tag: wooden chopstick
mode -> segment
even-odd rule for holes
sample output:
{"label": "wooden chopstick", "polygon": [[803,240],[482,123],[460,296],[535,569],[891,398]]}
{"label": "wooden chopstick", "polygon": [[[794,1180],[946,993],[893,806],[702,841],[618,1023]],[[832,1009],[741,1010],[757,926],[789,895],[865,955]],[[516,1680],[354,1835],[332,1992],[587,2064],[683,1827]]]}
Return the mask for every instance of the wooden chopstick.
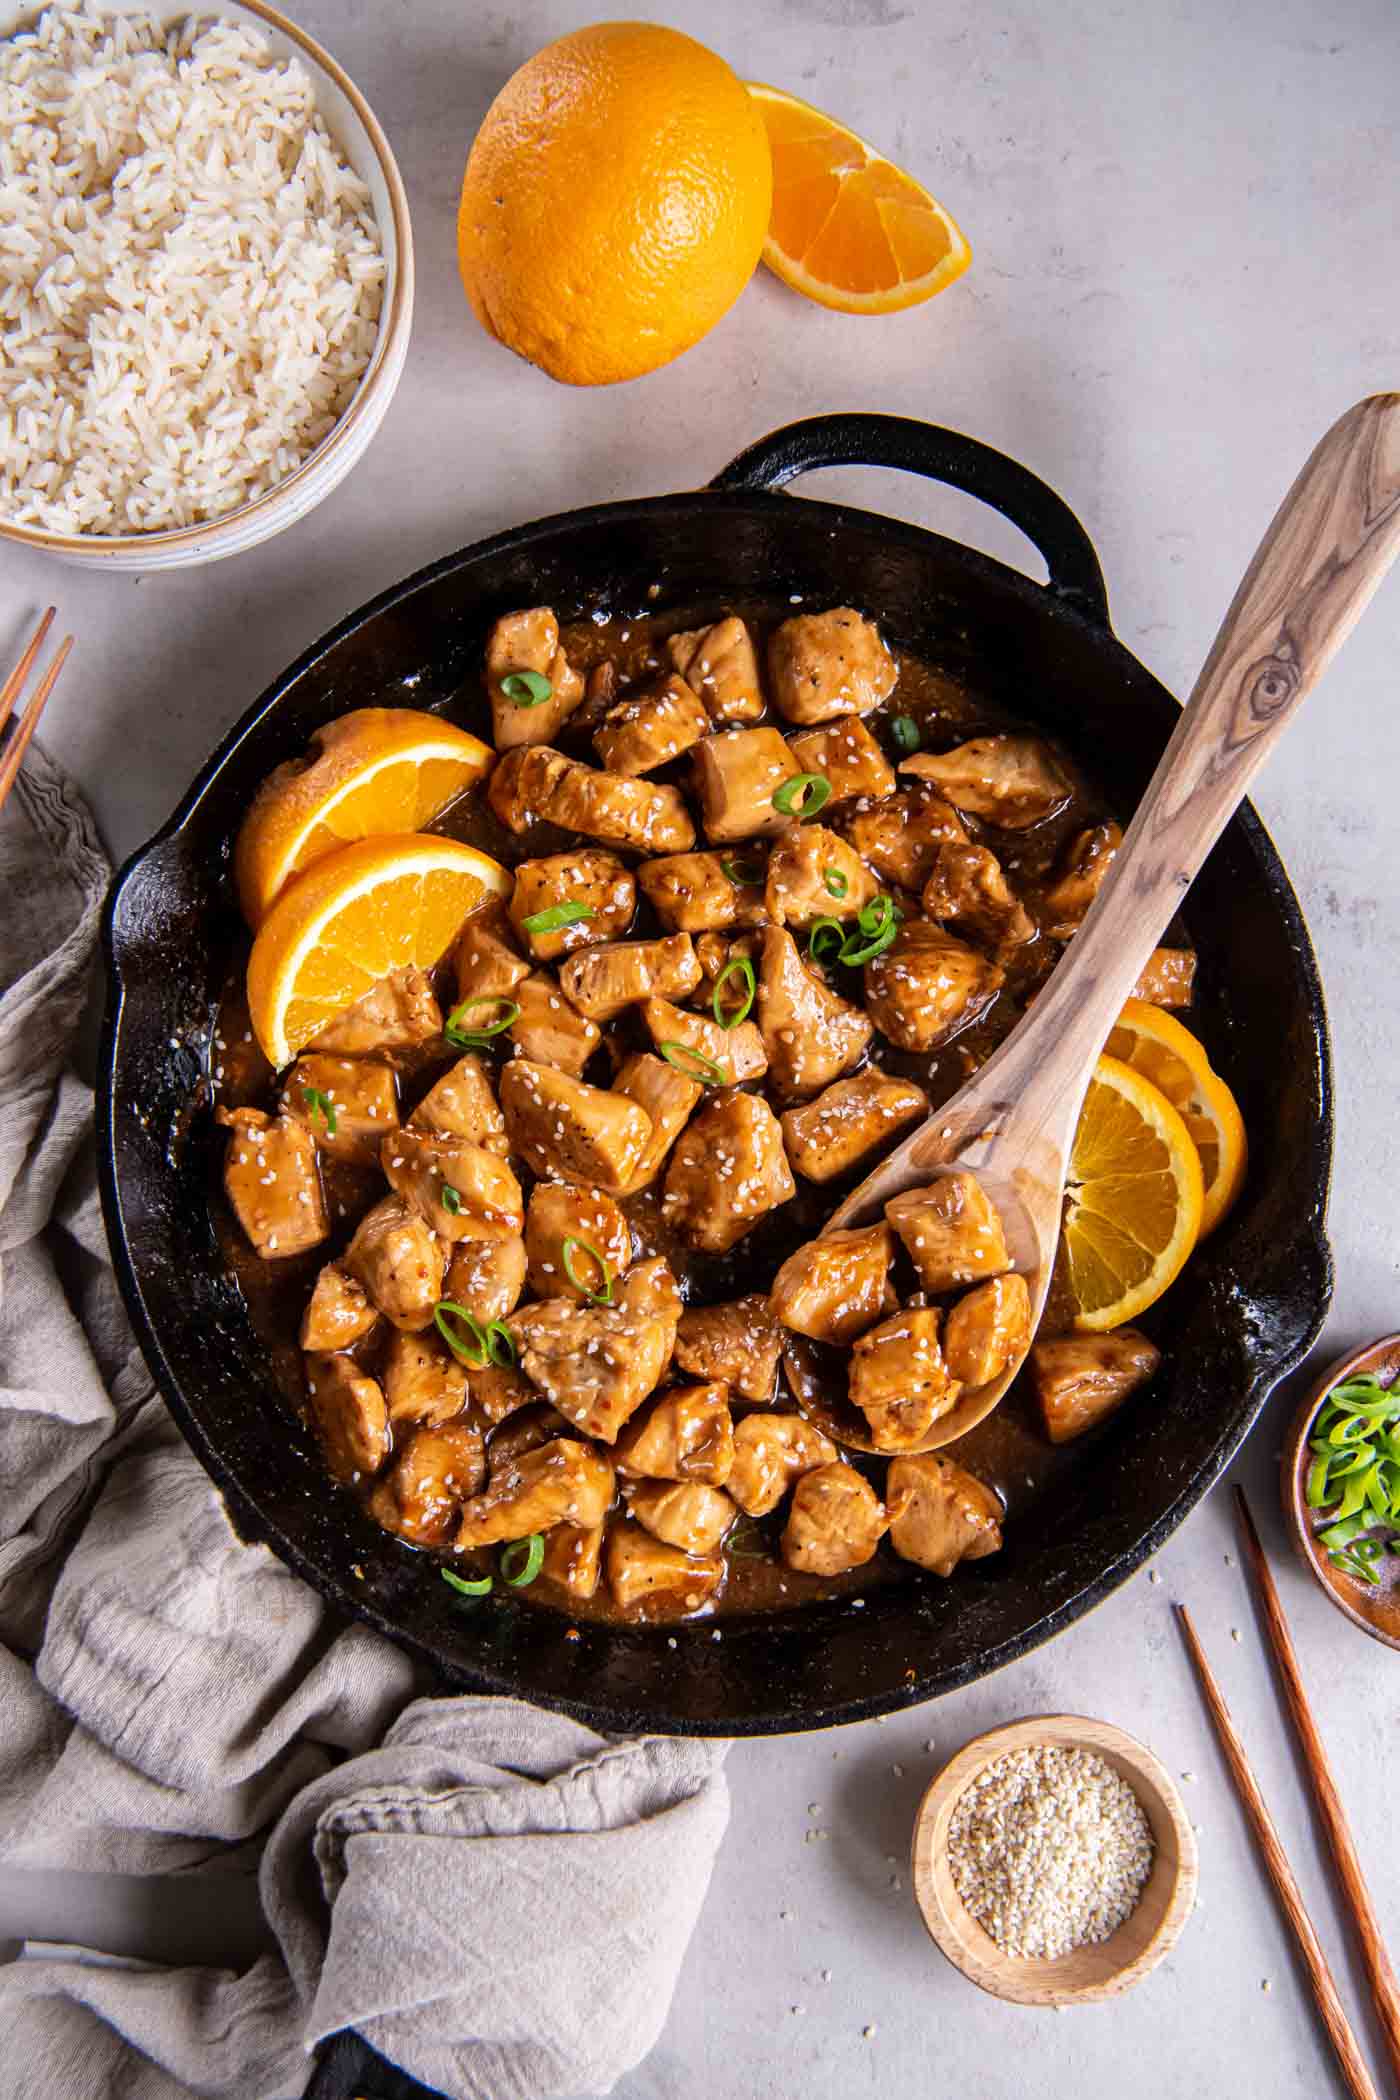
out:
{"label": "wooden chopstick", "polygon": [[50,606],[42,616],[34,634],[20,659],[0,690],[0,730],[4,726],[21,691],[56,614],[56,607]]}
{"label": "wooden chopstick", "polygon": [[[0,752],[0,804],[2,808],[18,775],[26,749],[73,644],[73,638],[70,634],[62,642],[32,695],[28,705]],[[49,608],[20,661],[0,692],[0,730],[4,726],[54,615],[54,608]]]}
{"label": "wooden chopstick", "polygon": [[1333,1856],[1348,1916],[1365,1971],[1396,2089],[1400,2093],[1400,1990],[1325,1749],[1308,1702],[1295,1649],[1274,1581],[1243,1489],[1235,1487],[1237,1509],[1249,1567],[1282,1688],[1307,1771],[1317,1812]]}
{"label": "wooden chopstick", "polygon": [[1223,1752],[1283,1913],[1293,1932],[1322,2018],[1353,2100],[1380,2100],[1341,2002],[1338,1991],[1277,1830],[1248,1761],[1247,1755],[1197,1638],[1186,1607],[1179,1604],[1174,1608]]}

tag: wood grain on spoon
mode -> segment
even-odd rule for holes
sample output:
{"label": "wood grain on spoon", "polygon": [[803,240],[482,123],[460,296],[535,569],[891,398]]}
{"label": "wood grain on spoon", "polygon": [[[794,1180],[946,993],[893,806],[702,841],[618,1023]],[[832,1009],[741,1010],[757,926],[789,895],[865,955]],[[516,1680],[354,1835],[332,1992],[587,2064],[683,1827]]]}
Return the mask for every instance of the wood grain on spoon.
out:
{"label": "wood grain on spoon", "polygon": [[[1373,396],[1348,411],[1321,440],[1286,496],[1235,595],[1182,716],[1084,924],[1032,1010],[966,1086],[898,1147],[834,1212],[825,1231],[869,1223],[892,1197],[954,1166],[971,1168],[1002,1215],[1015,1265],[1030,1285],[1034,1325],[1044,1307],[1060,1231],[1068,1158],[1094,1064],[1143,966],[1260,767],[1363,610],[1400,549],[1400,393]],[[1018,1361],[997,1381],[964,1394],[918,1447],[925,1450],[951,1442],[993,1410],[1021,1366]]]}

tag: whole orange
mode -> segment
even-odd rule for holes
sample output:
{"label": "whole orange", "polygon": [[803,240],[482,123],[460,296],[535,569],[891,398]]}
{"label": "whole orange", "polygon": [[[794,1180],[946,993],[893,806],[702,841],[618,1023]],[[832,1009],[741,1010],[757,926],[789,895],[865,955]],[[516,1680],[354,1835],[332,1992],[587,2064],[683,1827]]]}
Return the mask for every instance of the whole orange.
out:
{"label": "whole orange", "polygon": [[541,50],[512,76],[487,113],[467,161],[458,217],[458,261],[471,304],[486,331],[558,380],[575,385],[607,384],[639,376],[668,362],[696,343],[735,302],[757,265],[769,225],[772,159],[762,116],[740,80],[719,56],[680,31],[649,24],[617,21],[572,32]]}

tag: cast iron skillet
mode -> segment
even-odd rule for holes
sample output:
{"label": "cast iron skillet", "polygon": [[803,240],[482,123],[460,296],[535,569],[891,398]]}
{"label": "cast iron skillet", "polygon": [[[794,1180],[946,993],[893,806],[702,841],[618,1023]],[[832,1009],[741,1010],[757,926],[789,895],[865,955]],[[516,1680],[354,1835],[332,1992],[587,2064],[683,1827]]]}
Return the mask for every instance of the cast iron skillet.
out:
{"label": "cast iron skillet", "polygon": [[[124,1297],[155,1378],[246,1537],[262,1540],[325,1595],[467,1687],[522,1694],[614,1732],[646,1729],[733,1735],[813,1728],[914,1704],[991,1672],[1071,1624],[1157,1550],[1225,1467],[1271,1391],[1319,1334],[1332,1283],[1323,1223],[1331,1146],[1329,1053],[1316,966],[1295,898],[1266,834],[1247,806],[1229,828],[1192,892],[1185,913],[1201,957],[1198,1026],[1241,1099],[1255,1154],[1243,1201],[1172,1291],[1166,1366],[1148,1393],[1085,1446],[1068,1492],[1009,1529],[1005,1551],[944,1583],[924,1576],[791,1614],[649,1630],[580,1623],[507,1597],[462,1614],[429,1561],[380,1530],[329,1482],[310,1438],[290,1416],[215,1241],[206,1196],[214,1138],[205,1089],[215,999],[239,926],[229,878],[230,841],[259,781],[332,716],[364,704],[442,707],[475,686],[486,629],[502,611],[545,601],[562,617],[675,610],[712,616],[738,598],[853,604],[876,616],[892,643],[970,670],[974,681],[1067,742],[1126,817],[1167,740],[1177,709],[1170,695],[1112,635],[1099,563],[1083,530],[1061,501],[1025,469],[966,436],[894,418],[844,414],[797,423],[758,443],[701,492],[594,507],[502,534],[433,565],[348,618],[279,679],[221,744],[165,830],[118,875],[105,922],[109,984],[98,1114],[105,1212]],[[773,493],[805,470],[850,462],[906,467],[984,498],[1025,531],[1046,559],[1045,587],[940,536],[869,513]]]}

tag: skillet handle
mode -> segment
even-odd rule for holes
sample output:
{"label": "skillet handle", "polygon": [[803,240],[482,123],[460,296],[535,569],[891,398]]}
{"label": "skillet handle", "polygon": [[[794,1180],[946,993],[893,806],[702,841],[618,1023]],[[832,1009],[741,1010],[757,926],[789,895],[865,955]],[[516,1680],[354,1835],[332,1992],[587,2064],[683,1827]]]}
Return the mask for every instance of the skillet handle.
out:
{"label": "skillet handle", "polygon": [[1048,569],[1048,591],[1104,629],[1110,625],[1104,578],[1091,540],[1066,503],[1027,468],[971,436],[909,418],[854,412],[803,419],[774,431],[742,452],[709,484],[714,490],[765,491],[780,489],[800,475],[818,468],[843,465],[884,466],[914,472],[959,489],[990,505],[1021,530],[1043,556]]}

